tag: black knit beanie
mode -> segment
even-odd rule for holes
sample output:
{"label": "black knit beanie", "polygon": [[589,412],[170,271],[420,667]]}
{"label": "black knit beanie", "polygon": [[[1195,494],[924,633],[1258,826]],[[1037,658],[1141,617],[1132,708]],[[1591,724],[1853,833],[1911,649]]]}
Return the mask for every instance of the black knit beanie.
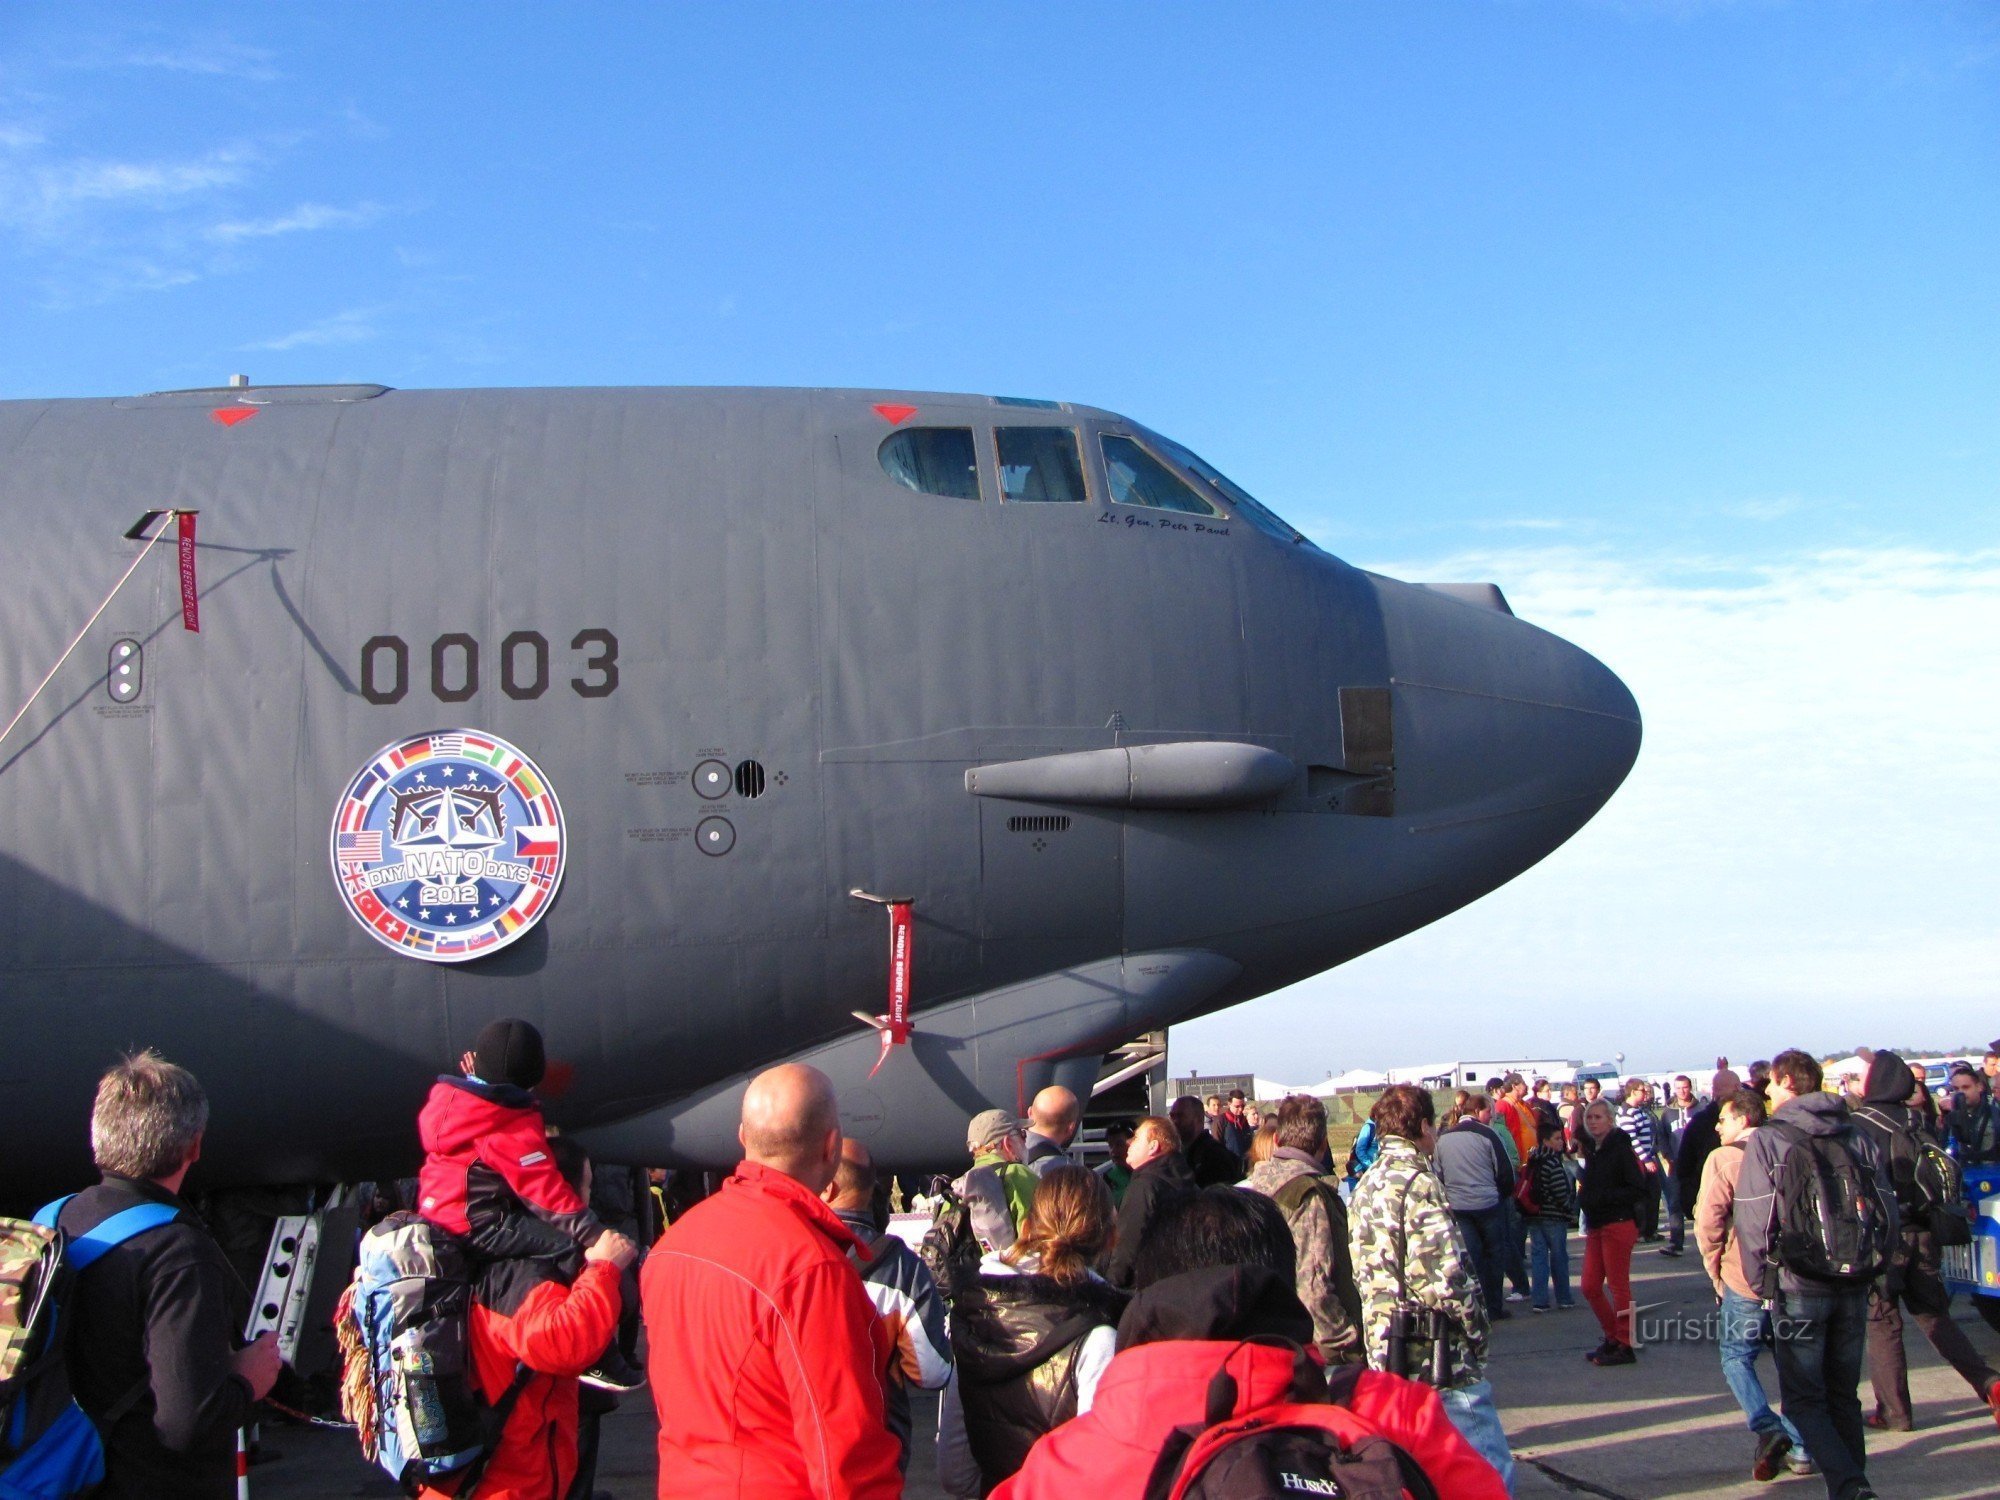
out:
{"label": "black knit beanie", "polygon": [[479,1034],[474,1047],[475,1072],[480,1079],[489,1083],[505,1083],[524,1089],[533,1089],[543,1080],[546,1066],[543,1038],[535,1026],[524,1020],[510,1018],[492,1021]]}

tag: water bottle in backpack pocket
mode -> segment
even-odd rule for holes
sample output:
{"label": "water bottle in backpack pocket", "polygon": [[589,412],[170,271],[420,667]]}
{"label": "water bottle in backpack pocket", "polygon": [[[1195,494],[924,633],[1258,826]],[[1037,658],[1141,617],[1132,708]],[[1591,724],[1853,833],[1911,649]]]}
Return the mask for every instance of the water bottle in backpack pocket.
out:
{"label": "water bottle in backpack pocket", "polygon": [[524,1380],[520,1374],[501,1401],[490,1406],[480,1399],[473,1378],[470,1348],[471,1289],[461,1242],[412,1212],[397,1212],[364,1235],[354,1275],[335,1317],[346,1359],[342,1394],[343,1412],[359,1429],[364,1454],[405,1486],[458,1478],[463,1490],[474,1484]]}

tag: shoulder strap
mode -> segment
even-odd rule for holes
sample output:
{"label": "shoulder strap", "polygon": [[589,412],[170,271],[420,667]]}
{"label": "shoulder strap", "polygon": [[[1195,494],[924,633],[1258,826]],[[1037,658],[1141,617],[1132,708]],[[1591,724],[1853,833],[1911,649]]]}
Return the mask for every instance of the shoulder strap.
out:
{"label": "shoulder strap", "polygon": [[139,1234],[172,1222],[180,1213],[176,1206],[156,1203],[142,1203],[117,1213],[72,1241],[66,1253],[70,1264],[79,1271],[88,1267],[105,1253]]}
{"label": "shoulder strap", "polygon": [[47,1204],[37,1211],[32,1221],[40,1227],[53,1229],[57,1227],[57,1221],[61,1211],[76,1195],[66,1194]]}
{"label": "shoulder strap", "polygon": [[471,1500],[501,1440],[505,1426],[514,1408],[534,1373],[527,1365],[520,1364],[511,1383],[495,1404],[483,1415],[482,1430],[485,1440],[479,1453],[460,1473],[458,1482],[452,1493],[456,1500]]}

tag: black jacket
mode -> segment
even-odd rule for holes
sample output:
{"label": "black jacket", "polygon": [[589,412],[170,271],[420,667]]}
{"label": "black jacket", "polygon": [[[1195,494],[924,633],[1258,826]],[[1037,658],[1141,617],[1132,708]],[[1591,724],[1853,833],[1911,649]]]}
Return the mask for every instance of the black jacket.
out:
{"label": "black jacket", "polygon": [[1182,1152],[1170,1151],[1138,1170],[1129,1182],[1116,1219],[1116,1240],[1107,1271],[1108,1280],[1117,1287],[1131,1288],[1137,1256],[1150,1224],[1170,1202],[1198,1191],[1196,1180]]}
{"label": "black jacket", "polygon": [[1204,1131],[1185,1148],[1186,1163],[1191,1172],[1194,1185],[1201,1188],[1219,1185],[1235,1185],[1243,1175],[1241,1158],[1228,1147]]}
{"label": "black jacket", "polygon": [[1674,1165],[1674,1177],[1684,1185],[1680,1190],[1681,1213],[1692,1219],[1695,1198],[1698,1192],[1707,1158],[1720,1146],[1719,1128],[1720,1100],[1710,1100],[1695,1111],[1686,1125]]}
{"label": "black jacket", "polygon": [[62,1210],[58,1225],[74,1238],[126,1209],[151,1201],[181,1208],[180,1216],[109,1251],[77,1279],[66,1356],[75,1396],[86,1413],[98,1420],[143,1385],[144,1392],[106,1433],[107,1479],[98,1500],[233,1500],[235,1493],[235,1432],[252,1410],[251,1389],[233,1370],[233,1356],[248,1315],[250,1296],[211,1235],[177,1197],[154,1184],[107,1174],[103,1182],[76,1195]]}
{"label": "black jacket", "polygon": [[1634,1151],[1631,1141],[1622,1129],[1615,1128],[1590,1150],[1576,1196],[1588,1228],[1600,1228],[1613,1223],[1635,1221],[1637,1208],[1652,1186]]}
{"label": "black jacket", "polygon": [[1115,1327],[1127,1298],[1094,1278],[1070,1288],[1040,1274],[1009,1276],[985,1275],[953,1306],[951,1340],[969,1445],[987,1491],[1018,1471],[1038,1438],[1079,1414],[1076,1363],[1084,1338],[1096,1327]]}
{"label": "black jacket", "polygon": [[1855,1128],[1872,1141],[1893,1187],[1905,1230],[1913,1233],[1921,1227],[1912,1217],[1919,1205],[1915,1177],[1918,1138],[1925,1132],[1921,1115],[1905,1103],[1917,1087],[1913,1071],[1893,1052],[1877,1052],[1867,1073],[1862,1104],[1849,1110]]}

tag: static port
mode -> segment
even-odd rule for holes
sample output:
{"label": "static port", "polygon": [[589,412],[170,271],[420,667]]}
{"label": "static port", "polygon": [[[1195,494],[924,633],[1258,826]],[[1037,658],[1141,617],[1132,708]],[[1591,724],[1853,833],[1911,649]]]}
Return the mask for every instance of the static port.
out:
{"label": "static port", "polygon": [[131,703],[139,697],[143,686],[143,655],[138,643],[130,639],[122,639],[113,643],[108,654],[107,667],[107,693],[117,703]]}

